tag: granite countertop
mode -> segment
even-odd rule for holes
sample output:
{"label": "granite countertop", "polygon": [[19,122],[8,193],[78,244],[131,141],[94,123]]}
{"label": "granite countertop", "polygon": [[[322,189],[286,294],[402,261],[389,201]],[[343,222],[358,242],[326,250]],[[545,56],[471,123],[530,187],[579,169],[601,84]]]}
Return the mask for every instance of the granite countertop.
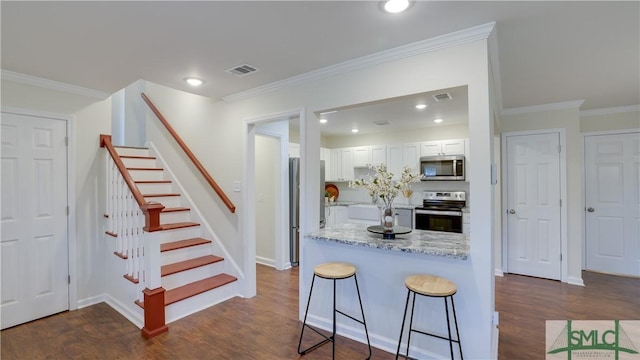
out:
{"label": "granite countertop", "polygon": [[469,255],[469,239],[468,235],[456,233],[443,232],[420,230],[413,230],[411,233],[403,235],[396,235],[396,239],[383,239],[381,235],[372,233],[367,230],[368,225],[364,224],[345,223],[340,225],[327,227],[306,235],[307,238],[324,241],[335,242],[350,245],[362,246],[387,250],[398,251],[447,257],[462,260],[466,260]]}

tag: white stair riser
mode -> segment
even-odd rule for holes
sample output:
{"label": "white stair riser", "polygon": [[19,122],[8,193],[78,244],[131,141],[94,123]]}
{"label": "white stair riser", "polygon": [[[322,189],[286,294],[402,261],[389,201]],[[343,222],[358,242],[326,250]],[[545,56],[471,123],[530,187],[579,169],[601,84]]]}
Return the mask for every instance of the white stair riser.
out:
{"label": "white stair riser", "polygon": [[175,303],[165,307],[165,313],[167,325],[168,324],[179,319],[195,313],[234,297],[240,296],[238,285],[239,281],[235,281],[230,283],[203,293]]}
{"label": "white stair riser", "polygon": [[149,156],[149,150],[145,148],[122,148],[116,147],[116,152],[121,156],[125,155],[126,156]]}
{"label": "white stair riser", "polygon": [[220,274],[224,272],[224,266],[222,261],[215,263],[184,271],[174,274],[162,277],[161,283],[163,288],[167,290],[173,289],[197,281],[216,275]]}
{"label": "white stair riser", "polygon": [[172,230],[158,231],[150,233],[152,237],[151,240],[156,242],[160,244],[193,238],[201,237],[201,230],[199,226],[183,228]]}
{"label": "white stair riser", "polygon": [[153,168],[157,167],[155,159],[130,158],[121,158],[122,162],[124,163],[125,167]]}
{"label": "white stair riser", "polygon": [[137,186],[142,194],[161,193],[173,193],[174,191],[171,183],[138,183]]}
{"label": "white stair riser", "polygon": [[[163,196],[159,197],[144,197],[146,202],[150,202],[161,203],[166,208],[176,207],[180,207],[181,205],[180,196],[168,196],[166,197]],[[143,196],[145,195],[144,193]]]}
{"label": "white stair riser", "polygon": [[154,170],[129,170],[130,175],[134,181],[151,181],[164,180],[163,175],[164,171]]}
{"label": "white stair riser", "polygon": [[190,211],[177,211],[175,212],[161,212],[160,215],[160,223],[162,224],[166,224],[182,222],[187,222],[191,221],[190,216]]}
{"label": "white stair riser", "polygon": [[210,243],[205,244],[163,252],[161,255],[162,256],[161,265],[165,265],[200,257],[208,255],[212,255],[212,248]]}

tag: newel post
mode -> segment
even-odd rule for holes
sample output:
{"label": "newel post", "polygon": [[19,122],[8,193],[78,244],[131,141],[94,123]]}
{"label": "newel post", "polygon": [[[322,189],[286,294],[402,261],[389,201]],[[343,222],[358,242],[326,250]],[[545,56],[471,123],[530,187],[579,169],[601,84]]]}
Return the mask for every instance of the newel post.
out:
{"label": "newel post", "polygon": [[159,335],[168,331],[168,328],[165,322],[165,290],[161,285],[161,264],[160,241],[156,233],[145,231],[144,242],[145,270],[144,268],[146,288],[143,290],[144,298],[144,326],[141,331],[143,337],[149,339]]}
{"label": "newel post", "polygon": [[160,214],[165,207],[159,203],[147,203],[140,207],[145,215],[145,225],[144,230],[148,232],[152,232],[156,231],[161,230],[160,221]]}

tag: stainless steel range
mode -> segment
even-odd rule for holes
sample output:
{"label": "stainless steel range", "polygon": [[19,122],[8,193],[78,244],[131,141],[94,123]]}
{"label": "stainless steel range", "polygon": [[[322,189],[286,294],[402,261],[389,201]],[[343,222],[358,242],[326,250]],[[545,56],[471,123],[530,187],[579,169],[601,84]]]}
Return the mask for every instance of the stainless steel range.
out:
{"label": "stainless steel range", "polygon": [[416,222],[416,229],[438,231],[462,233],[462,210],[466,205],[466,193],[463,191],[423,191],[423,206],[417,207],[415,216]]}

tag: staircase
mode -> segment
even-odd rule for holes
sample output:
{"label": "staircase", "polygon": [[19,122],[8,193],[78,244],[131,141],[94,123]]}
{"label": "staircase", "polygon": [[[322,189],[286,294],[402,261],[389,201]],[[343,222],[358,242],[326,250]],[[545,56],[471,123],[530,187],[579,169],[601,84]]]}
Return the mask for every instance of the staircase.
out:
{"label": "staircase", "polygon": [[[191,206],[170,179],[168,174],[146,148],[114,147],[130,176],[147,203],[155,202],[164,205],[164,209],[160,212],[160,227],[157,231],[145,232],[144,236],[160,243],[160,265],[161,287],[165,289],[164,302],[165,315],[168,323],[223,301],[237,295],[237,277],[229,274],[233,269],[220,254],[221,249],[209,239],[204,238],[204,232],[196,214],[192,214]],[[127,264],[124,277],[131,283],[137,284],[139,280],[134,271],[132,276]],[[135,302],[140,308],[145,309],[144,297],[139,293]],[[129,256],[115,251],[116,255],[125,260]],[[117,233],[107,232],[110,237],[117,237]],[[146,258],[140,261],[152,261]],[[144,257],[148,256],[145,248]],[[139,285],[136,291],[140,292]]]}

